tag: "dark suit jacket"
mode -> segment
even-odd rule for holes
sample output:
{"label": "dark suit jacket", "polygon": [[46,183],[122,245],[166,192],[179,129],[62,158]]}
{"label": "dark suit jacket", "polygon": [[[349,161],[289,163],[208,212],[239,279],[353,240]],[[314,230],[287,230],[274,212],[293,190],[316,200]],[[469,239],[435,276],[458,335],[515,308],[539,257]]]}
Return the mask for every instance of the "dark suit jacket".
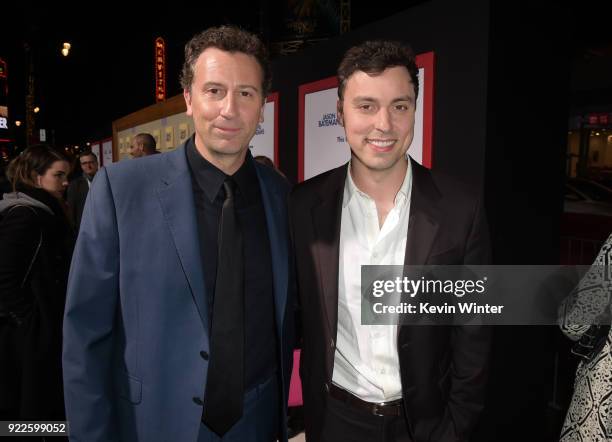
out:
{"label": "dark suit jacket", "polygon": [[71,220],[77,232],[80,226],[83,211],[87,195],[89,191],[89,186],[87,182],[87,179],[84,175],[70,182],[67,192],[67,202],[71,211]]}
{"label": "dark suit jacket", "polygon": [[[304,328],[302,357],[300,371],[303,384],[307,440],[317,442],[320,438],[333,369],[337,328],[339,255],[339,243],[343,192],[347,169],[346,164],[296,186],[290,198],[290,219],[294,240],[299,294]],[[490,340],[489,330],[476,326],[401,326],[398,333],[397,347],[399,355],[402,389],[408,427],[414,441],[465,441],[474,426],[483,405]],[[405,261],[405,265],[454,264],[486,264],[489,260],[489,236],[481,203],[454,181],[434,173],[412,161],[413,180]]]}

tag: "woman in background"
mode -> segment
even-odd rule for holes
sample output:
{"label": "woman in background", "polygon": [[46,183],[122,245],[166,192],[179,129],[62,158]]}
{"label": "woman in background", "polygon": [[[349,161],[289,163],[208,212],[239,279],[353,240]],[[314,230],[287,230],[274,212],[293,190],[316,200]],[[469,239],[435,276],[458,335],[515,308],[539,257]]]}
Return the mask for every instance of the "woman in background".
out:
{"label": "woman in background", "polygon": [[37,145],[28,148],[10,163],[7,173],[13,192],[5,193],[0,205],[0,420],[65,420],[61,368],[62,322],[68,273],[74,238],[73,230],[68,221],[63,195],[68,184],[67,177],[70,168],[68,160],[63,154],[46,145]]}

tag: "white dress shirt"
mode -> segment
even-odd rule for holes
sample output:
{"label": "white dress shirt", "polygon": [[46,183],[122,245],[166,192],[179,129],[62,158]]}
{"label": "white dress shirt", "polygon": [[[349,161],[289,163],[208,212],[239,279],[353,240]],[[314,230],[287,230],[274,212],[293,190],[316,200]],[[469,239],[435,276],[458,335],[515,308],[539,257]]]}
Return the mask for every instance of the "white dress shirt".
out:
{"label": "white dress shirt", "polygon": [[361,325],[361,265],[403,265],[406,245],[412,183],[411,165],[409,160],[406,174],[400,189],[395,198],[394,205],[380,228],[375,201],[357,188],[351,176],[349,164],[343,196],[339,250],[338,311],[337,339],[332,382],[367,402],[385,402],[401,398],[401,386],[397,345],[397,325]]}

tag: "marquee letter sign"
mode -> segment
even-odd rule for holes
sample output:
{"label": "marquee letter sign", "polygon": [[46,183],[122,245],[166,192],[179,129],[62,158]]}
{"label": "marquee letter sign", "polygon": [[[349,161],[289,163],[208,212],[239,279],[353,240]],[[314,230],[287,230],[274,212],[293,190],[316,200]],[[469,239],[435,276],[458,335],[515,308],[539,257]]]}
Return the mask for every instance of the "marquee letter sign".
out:
{"label": "marquee letter sign", "polygon": [[157,102],[165,101],[166,97],[166,47],[164,39],[158,36],[155,41],[155,93]]}

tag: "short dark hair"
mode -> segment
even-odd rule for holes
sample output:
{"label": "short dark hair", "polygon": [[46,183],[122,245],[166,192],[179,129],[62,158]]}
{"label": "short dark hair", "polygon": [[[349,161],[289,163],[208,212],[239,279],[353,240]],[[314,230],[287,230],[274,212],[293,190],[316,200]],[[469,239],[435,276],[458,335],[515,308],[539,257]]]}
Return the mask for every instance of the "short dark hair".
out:
{"label": "short dark hair", "polygon": [[12,160],[7,169],[7,177],[11,183],[14,192],[19,186],[36,187],[36,175],[44,175],[49,168],[57,161],[65,161],[69,163],[68,157],[62,152],[46,144],[37,144],[27,148],[18,156]]}
{"label": "short dark hair", "polygon": [[200,55],[208,48],[213,47],[228,52],[238,52],[252,56],[256,59],[262,70],[262,95],[264,100],[271,88],[272,72],[267,48],[263,43],[256,35],[252,33],[234,26],[225,26],[213,27],[195,35],[185,46],[185,58],[180,79],[182,88],[186,90],[190,89],[193,80],[195,63]]}
{"label": "short dark hair", "polygon": [[135,136],[136,143],[137,142],[142,143],[145,152],[150,153],[154,152],[156,149],[156,141],[154,137],[150,134],[148,133],[139,133],[139,134]]}
{"label": "short dark hair", "polygon": [[339,100],[343,100],[346,83],[350,76],[357,71],[362,71],[370,75],[374,75],[382,73],[385,69],[398,66],[403,66],[408,70],[413,84],[416,98],[419,90],[418,69],[412,49],[406,44],[397,41],[393,41],[373,40],[375,41],[367,41],[357,46],[350,48],[345,54],[338,68],[337,74],[339,82],[338,93]]}
{"label": "short dark hair", "polygon": [[91,156],[94,158],[96,162],[98,162],[98,158],[97,157],[93,152],[88,150],[89,151],[85,151],[79,154],[78,157],[79,160],[84,157]]}

